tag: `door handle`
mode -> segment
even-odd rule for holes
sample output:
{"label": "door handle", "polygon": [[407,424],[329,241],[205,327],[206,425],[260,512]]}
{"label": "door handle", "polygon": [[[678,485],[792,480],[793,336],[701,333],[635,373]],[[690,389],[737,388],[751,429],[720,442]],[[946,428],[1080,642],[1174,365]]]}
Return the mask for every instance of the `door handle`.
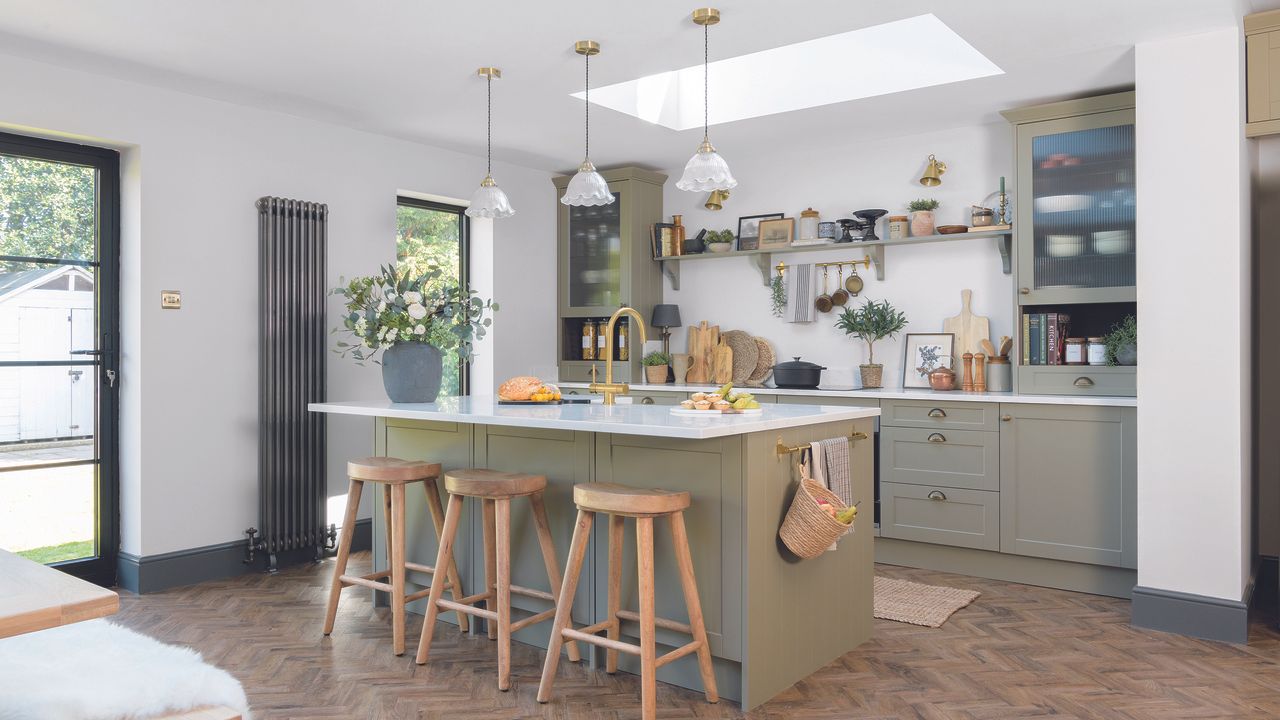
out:
{"label": "door handle", "polygon": [[653,398],[648,396],[642,397],[641,404],[644,405],[652,405],[656,403]]}
{"label": "door handle", "polygon": [[1087,377],[1080,377],[1075,380],[1073,384],[1077,387],[1085,388],[1089,387],[1093,387],[1095,384],[1091,378]]}
{"label": "door handle", "polygon": [[944,410],[937,408],[932,408],[928,413],[928,417],[933,418],[944,418],[947,416]]}
{"label": "door handle", "polygon": [[933,443],[946,443],[946,437],[940,433],[932,433],[927,438],[928,442]]}
{"label": "door handle", "polygon": [[942,491],[935,490],[928,493],[927,498],[934,501],[947,501],[947,496]]}
{"label": "door handle", "polygon": [[1030,288],[1024,287],[1020,288],[1019,289],[1019,293],[1023,295],[1029,295],[1030,293]]}

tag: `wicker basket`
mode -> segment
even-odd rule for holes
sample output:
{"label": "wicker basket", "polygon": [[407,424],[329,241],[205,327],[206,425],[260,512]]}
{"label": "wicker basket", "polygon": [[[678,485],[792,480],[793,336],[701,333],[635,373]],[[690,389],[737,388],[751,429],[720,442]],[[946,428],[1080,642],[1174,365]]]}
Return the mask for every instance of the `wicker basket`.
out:
{"label": "wicker basket", "polygon": [[846,507],[836,494],[813,480],[805,479],[797,490],[778,534],[787,548],[801,558],[814,558],[826,551],[840,537],[851,530],[852,523],[847,525],[830,516],[818,503],[819,499],[825,500],[839,511]]}

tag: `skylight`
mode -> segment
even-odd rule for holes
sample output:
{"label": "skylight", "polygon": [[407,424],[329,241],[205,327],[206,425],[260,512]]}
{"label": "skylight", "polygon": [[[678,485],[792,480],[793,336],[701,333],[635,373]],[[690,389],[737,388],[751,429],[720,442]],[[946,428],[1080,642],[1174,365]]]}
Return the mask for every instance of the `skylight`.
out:
{"label": "skylight", "polygon": [[[931,13],[713,62],[709,66],[711,93],[710,124],[714,125],[1000,74],[1002,70]],[[698,65],[592,89],[591,102],[678,131],[702,126],[703,119],[703,66]],[[572,96],[581,99],[584,93],[578,92]]]}

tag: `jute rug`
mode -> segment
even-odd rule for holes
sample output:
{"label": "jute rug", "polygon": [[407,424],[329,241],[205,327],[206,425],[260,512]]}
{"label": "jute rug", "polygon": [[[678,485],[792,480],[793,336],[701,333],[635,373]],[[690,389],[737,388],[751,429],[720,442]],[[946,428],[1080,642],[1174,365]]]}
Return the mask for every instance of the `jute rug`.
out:
{"label": "jute rug", "polygon": [[979,598],[980,592],[947,587],[935,586],[876,576],[874,580],[874,617],[882,619],[935,628],[940,627],[952,614]]}

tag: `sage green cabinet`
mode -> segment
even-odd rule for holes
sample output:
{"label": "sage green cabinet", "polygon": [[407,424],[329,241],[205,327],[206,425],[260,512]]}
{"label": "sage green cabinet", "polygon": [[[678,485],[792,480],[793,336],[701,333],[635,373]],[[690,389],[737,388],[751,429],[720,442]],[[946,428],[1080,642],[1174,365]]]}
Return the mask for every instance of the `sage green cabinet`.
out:
{"label": "sage green cabinet", "polygon": [[1000,550],[1000,493],[994,492],[895,483],[881,481],[881,514],[880,533],[882,537],[993,551]]}
{"label": "sage green cabinet", "polygon": [[947,428],[970,430],[997,431],[998,404],[994,403],[950,402],[931,400],[885,400],[882,404],[882,424],[889,426],[936,429]]}
{"label": "sage green cabinet", "polygon": [[1136,568],[1136,408],[1014,404],[1003,404],[1000,434],[1000,550],[1005,553],[1127,568]]}
{"label": "sage green cabinet", "polygon": [[1246,40],[1247,112],[1246,136],[1251,137],[1280,133],[1280,11],[1273,10],[1245,16],[1244,21]]}
{"label": "sage green cabinet", "polygon": [[674,392],[651,391],[645,386],[631,385],[630,395],[633,403],[649,405],[677,405],[688,397],[685,393]]}
{"label": "sage green cabinet", "polygon": [[886,482],[991,491],[1000,490],[999,465],[999,433],[968,430],[903,428],[884,424],[880,434],[880,472],[882,481]]}

